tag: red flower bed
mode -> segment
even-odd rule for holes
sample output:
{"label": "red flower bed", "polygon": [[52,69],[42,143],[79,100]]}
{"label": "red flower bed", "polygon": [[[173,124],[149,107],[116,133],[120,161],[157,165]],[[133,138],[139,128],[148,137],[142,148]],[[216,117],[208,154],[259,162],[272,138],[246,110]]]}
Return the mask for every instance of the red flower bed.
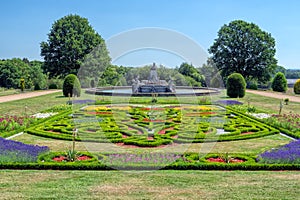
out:
{"label": "red flower bed", "polygon": [[[67,161],[67,158],[64,156],[57,156],[55,157],[51,160],[58,162]],[[91,158],[91,157],[84,155],[77,157],[78,158],[75,160],[80,161],[90,160]]]}
{"label": "red flower bed", "polygon": [[61,162],[67,159],[65,158],[67,157],[61,156],[56,156],[58,157],[54,157],[52,160],[54,161]]}
{"label": "red flower bed", "polygon": [[[226,163],[224,159],[217,157],[219,158],[210,158],[206,159],[207,161],[212,162]],[[230,158],[229,163],[241,163],[246,161],[241,159],[235,158],[232,159],[231,160]]]}
{"label": "red flower bed", "polygon": [[90,160],[91,158],[91,157],[83,155],[84,156],[80,156],[76,159],[79,161]]}

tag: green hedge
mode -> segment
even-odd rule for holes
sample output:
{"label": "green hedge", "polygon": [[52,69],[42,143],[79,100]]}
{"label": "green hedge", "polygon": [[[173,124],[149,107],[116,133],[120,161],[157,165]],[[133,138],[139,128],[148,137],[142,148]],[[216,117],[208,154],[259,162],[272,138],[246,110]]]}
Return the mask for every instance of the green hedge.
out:
{"label": "green hedge", "polygon": [[[57,133],[56,135],[50,132],[43,130],[51,127],[48,126],[52,123],[72,114],[72,111],[64,111],[66,112],[62,112],[48,119],[46,119],[42,121],[36,125],[32,126],[24,131],[25,132],[29,134],[40,136],[48,138],[51,138],[65,140],[72,140],[72,131],[65,129],[63,131],[64,133],[58,135]],[[67,126],[71,127],[68,123]],[[78,138],[75,140],[79,140]],[[71,116],[70,117],[71,119]]]}
{"label": "green hedge", "polygon": [[[253,117],[234,110],[227,107],[225,124],[218,124],[217,128],[222,128],[229,133],[221,135],[217,135],[217,129],[210,126],[215,124],[209,124],[208,121],[213,120],[209,117],[203,118],[208,120],[197,122],[196,118],[188,117],[180,125],[174,122],[158,123],[153,123],[154,135],[154,140],[147,140],[148,132],[146,128],[150,122],[142,122],[143,117],[139,115],[134,115],[138,112],[144,115],[143,111],[133,107],[129,112],[138,119],[132,122],[127,121],[116,124],[115,120],[109,117],[105,117],[98,121],[98,118],[91,118],[97,121],[85,122],[77,125],[79,133],[75,140],[80,141],[100,142],[105,143],[109,142],[116,143],[123,143],[126,145],[134,145],[142,147],[153,147],[173,143],[191,143],[214,142],[241,140],[255,138],[279,133],[278,130],[261,122]],[[74,113],[72,117],[72,111],[65,111],[41,123],[26,130],[27,133],[45,137],[66,140],[72,140],[73,128],[73,123],[72,118],[76,119],[81,116],[85,116],[79,112]],[[173,127],[173,130],[166,130],[164,134],[158,134],[160,130],[169,128]],[[168,108],[168,117],[177,112]],[[220,114],[216,114],[213,118],[223,119]],[[128,130],[128,126],[134,129],[135,130]],[[243,134],[241,133],[252,132],[251,134]],[[129,136],[126,139],[123,135]],[[142,134],[137,134],[139,130]],[[176,138],[173,136],[179,136]]]}
{"label": "green hedge", "polygon": [[[60,156],[66,156],[66,152],[48,152],[41,154],[38,158],[38,162],[44,163],[45,162],[52,162],[57,163],[57,161],[54,161],[53,158]],[[77,155],[80,156],[88,156],[92,158],[90,160],[80,161],[74,161],[74,163],[83,162],[85,163],[96,162],[98,161],[98,158],[92,154],[88,152],[77,152]],[[68,162],[63,162],[66,163]]]}
{"label": "green hedge", "polygon": [[292,137],[296,139],[300,139],[300,131],[296,132],[292,132],[288,130],[283,128],[280,126],[272,124],[267,122],[262,119],[255,118],[254,116],[237,111],[233,109],[229,106],[228,106],[225,108],[241,115],[243,115],[247,117],[248,118],[252,119],[268,126],[268,127],[272,127],[274,130],[274,128],[280,131],[280,132]]}
{"label": "green hedge", "polygon": [[98,163],[90,162],[92,163],[74,162],[56,162],[58,163],[52,162],[47,162],[43,163],[0,163],[0,169],[28,170],[116,170],[116,169],[120,170],[124,169],[125,170],[151,170],[155,169],[166,170],[252,170],[250,171],[259,170],[300,170],[300,164],[236,164],[214,163],[199,163],[201,162],[189,163],[183,164],[176,162],[167,166],[139,166],[135,165],[129,166],[112,166],[110,167],[99,162]]}

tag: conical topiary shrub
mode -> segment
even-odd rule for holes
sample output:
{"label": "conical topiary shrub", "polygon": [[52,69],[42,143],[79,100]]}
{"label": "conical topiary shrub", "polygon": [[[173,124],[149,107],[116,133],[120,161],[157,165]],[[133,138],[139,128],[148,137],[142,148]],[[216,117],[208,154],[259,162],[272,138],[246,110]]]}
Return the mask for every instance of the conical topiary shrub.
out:
{"label": "conical topiary shrub", "polygon": [[287,81],[284,74],[282,72],[278,72],[275,76],[272,82],[271,88],[272,86],[273,91],[281,92],[285,92],[287,89]]}

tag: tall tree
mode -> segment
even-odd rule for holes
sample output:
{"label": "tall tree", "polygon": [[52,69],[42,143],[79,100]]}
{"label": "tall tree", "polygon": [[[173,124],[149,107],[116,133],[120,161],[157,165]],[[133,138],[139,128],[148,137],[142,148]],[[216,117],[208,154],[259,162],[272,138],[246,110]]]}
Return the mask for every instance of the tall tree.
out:
{"label": "tall tree", "polygon": [[[101,37],[91,26],[86,18],[83,18],[77,15],[68,15],[58,20],[53,24],[49,34],[48,35],[48,42],[41,42],[41,56],[43,56],[45,61],[44,67],[44,71],[49,73],[50,78],[59,76],[63,77],[71,73],[76,75],[84,59],[84,57],[97,47],[102,51],[101,56],[103,60],[108,60],[110,63],[110,59],[104,41]],[[94,66],[90,66],[92,71]],[[99,53],[97,53],[97,54],[99,58]]]}
{"label": "tall tree", "polygon": [[222,26],[218,33],[218,38],[214,40],[214,44],[209,48],[209,53],[212,53],[212,58],[217,67],[221,72],[222,77],[226,78],[229,75],[235,72],[242,74],[245,78],[247,80],[255,79],[262,82],[269,81],[276,65],[277,61],[274,57],[276,52],[275,45],[275,39],[271,35],[271,34],[261,30],[257,25],[240,20],[236,20],[231,22],[227,25]]}

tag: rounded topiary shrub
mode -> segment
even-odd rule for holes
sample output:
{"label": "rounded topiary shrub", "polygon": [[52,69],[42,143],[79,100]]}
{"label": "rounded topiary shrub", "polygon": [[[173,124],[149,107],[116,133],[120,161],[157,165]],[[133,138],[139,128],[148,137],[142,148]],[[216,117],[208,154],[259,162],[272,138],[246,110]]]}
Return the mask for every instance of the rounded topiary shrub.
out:
{"label": "rounded topiary shrub", "polygon": [[300,79],[299,79],[295,82],[294,87],[294,93],[296,94],[300,94]]}
{"label": "rounded topiary shrub", "polygon": [[63,94],[65,97],[80,96],[81,92],[81,86],[79,81],[76,75],[72,74],[70,74],[65,77],[63,85]]}
{"label": "rounded topiary shrub", "polygon": [[273,91],[281,92],[285,92],[287,89],[287,81],[284,74],[282,72],[278,72],[275,76],[272,82],[271,88],[272,86]]}
{"label": "rounded topiary shrub", "polygon": [[246,84],[244,77],[240,74],[238,73],[234,73],[230,75],[229,75],[227,79],[227,85],[226,83],[227,91],[227,95],[232,98],[236,98],[239,97],[241,98],[245,96]]}

